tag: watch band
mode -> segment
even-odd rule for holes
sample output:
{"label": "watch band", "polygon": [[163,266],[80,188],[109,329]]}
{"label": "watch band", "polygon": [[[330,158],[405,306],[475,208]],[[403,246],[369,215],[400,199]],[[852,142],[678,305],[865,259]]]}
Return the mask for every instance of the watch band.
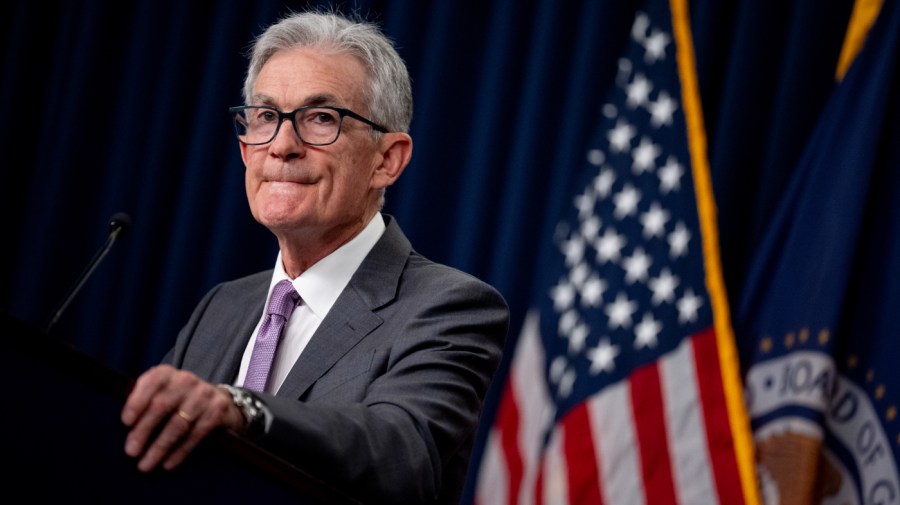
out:
{"label": "watch band", "polygon": [[242,433],[247,437],[253,439],[257,439],[265,433],[266,423],[266,409],[263,403],[252,393],[245,389],[226,384],[219,384],[219,387],[227,391],[231,396],[234,403],[240,410],[245,420],[245,427]]}

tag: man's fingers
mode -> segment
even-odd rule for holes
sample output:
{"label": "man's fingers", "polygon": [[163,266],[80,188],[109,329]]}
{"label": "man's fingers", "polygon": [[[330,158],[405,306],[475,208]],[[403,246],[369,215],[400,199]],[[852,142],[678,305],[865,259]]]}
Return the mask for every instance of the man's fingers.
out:
{"label": "man's fingers", "polygon": [[181,406],[176,415],[186,421],[190,422],[192,428],[190,432],[163,462],[163,469],[170,470],[178,466],[209,433],[219,426],[231,426],[228,418],[229,410],[235,408],[230,396],[222,393],[218,388],[209,388],[201,395],[191,397]]}
{"label": "man's fingers", "polygon": [[158,435],[156,436],[142,456],[138,464],[139,471],[148,472],[155,468],[174,451],[178,449],[190,435],[194,428],[193,422],[189,422],[182,413],[187,413],[183,410],[178,410],[169,416],[169,418]]}
{"label": "man's fingers", "polygon": [[[228,409],[236,409],[229,396],[221,392],[214,386],[200,380],[193,374],[168,367],[153,373],[138,385],[133,393],[135,410],[141,412],[132,422],[131,430],[126,439],[126,454],[139,458],[138,467],[141,471],[148,472],[162,464],[165,469],[170,469],[180,464],[202,439],[218,426],[230,426],[228,418],[236,415]],[[145,391],[153,392],[147,399],[143,397]]]}
{"label": "man's fingers", "polygon": [[136,421],[142,417],[149,406],[151,401],[157,393],[166,388],[176,370],[172,367],[168,365],[161,365],[152,368],[140,376],[136,382],[134,387],[127,398],[121,414],[121,420],[127,426],[132,426]]}
{"label": "man's fingers", "polygon": [[[145,407],[140,416],[133,425],[126,439],[125,451],[130,456],[137,457],[144,451],[154,432],[161,427],[160,433],[157,438],[170,429],[169,425],[174,423],[169,418],[178,412],[178,406],[181,399],[177,391],[165,390],[156,393]],[[186,421],[176,415],[180,423],[175,422],[175,431],[179,428],[185,428]]]}
{"label": "man's fingers", "polygon": [[[170,470],[178,466],[209,433],[216,427],[215,423],[209,422],[206,415],[192,422],[190,432],[184,437],[180,441],[163,461],[163,469]],[[180,414],[185,411],[179,411],[179,417],[185,417]]]}

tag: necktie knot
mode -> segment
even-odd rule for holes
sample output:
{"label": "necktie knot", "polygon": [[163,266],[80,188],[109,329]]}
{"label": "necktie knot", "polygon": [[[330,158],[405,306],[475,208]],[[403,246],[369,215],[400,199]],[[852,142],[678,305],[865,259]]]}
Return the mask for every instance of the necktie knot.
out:
{"label": "necktie knot", "polygon": [[271,315],[278,315],[288,319],[299,301],[300,297],[294,288],[291,282],[287,280],[282,280],[274,286],[267,311]]}

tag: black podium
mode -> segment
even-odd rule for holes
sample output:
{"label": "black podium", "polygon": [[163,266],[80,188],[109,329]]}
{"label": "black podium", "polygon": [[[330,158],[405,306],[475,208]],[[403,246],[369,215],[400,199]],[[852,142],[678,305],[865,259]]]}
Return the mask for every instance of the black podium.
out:
{"label": "black podium", "polygon": [[127,431],[120,421],[120,412],[133,381],[58,340],[4,313],[1,325],[3,337],[0,383],[3,387],[0,418],[3,440],[0,456],[5,461],[0,476],[5,496],[18,497],[24,503],[221,503],[240,503],[359,504],[355,500],[258,447],[230,433],[216,433],[207,439],[176,470],[141,473],[136,468],[136,461],[124,454],[124,444]]}

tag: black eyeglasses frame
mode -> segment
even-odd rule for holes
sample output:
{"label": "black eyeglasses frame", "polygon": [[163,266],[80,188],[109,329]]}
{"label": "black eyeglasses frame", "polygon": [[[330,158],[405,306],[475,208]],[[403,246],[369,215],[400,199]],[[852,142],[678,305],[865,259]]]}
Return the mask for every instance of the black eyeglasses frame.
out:
{"label": "black eyeglasses frame", "polygon": [[[377,131],[383,133],[389,133],[388,129],[348,109],[344,108],[329,106],[303,106],[288,112],[284,112],[269,106],[235,106],[228,109],[232,115],[235,128],[239,141],[247,145],[263,145],[272,141],[277,135],[283,122],[287,120],[291,122],[293,131],[304,144],[312,146],[324,146],[334,144],[340,136],[344,117],[350,117],[368,125]],[[311,109],[325,109],[332,110],[338,113],[340,121],[338,125],[337,133],[334,139],[329,142],[323,143],[311,143],[302,138],[295,122],[296,114],[301,111]],[[260,142],[252,143],[244,141],[241,136],[238,124],[243,112],[250,109],[265,109],[273,112],[278,115],[278,120],[275,129],[271,138],[264,142]]]}

